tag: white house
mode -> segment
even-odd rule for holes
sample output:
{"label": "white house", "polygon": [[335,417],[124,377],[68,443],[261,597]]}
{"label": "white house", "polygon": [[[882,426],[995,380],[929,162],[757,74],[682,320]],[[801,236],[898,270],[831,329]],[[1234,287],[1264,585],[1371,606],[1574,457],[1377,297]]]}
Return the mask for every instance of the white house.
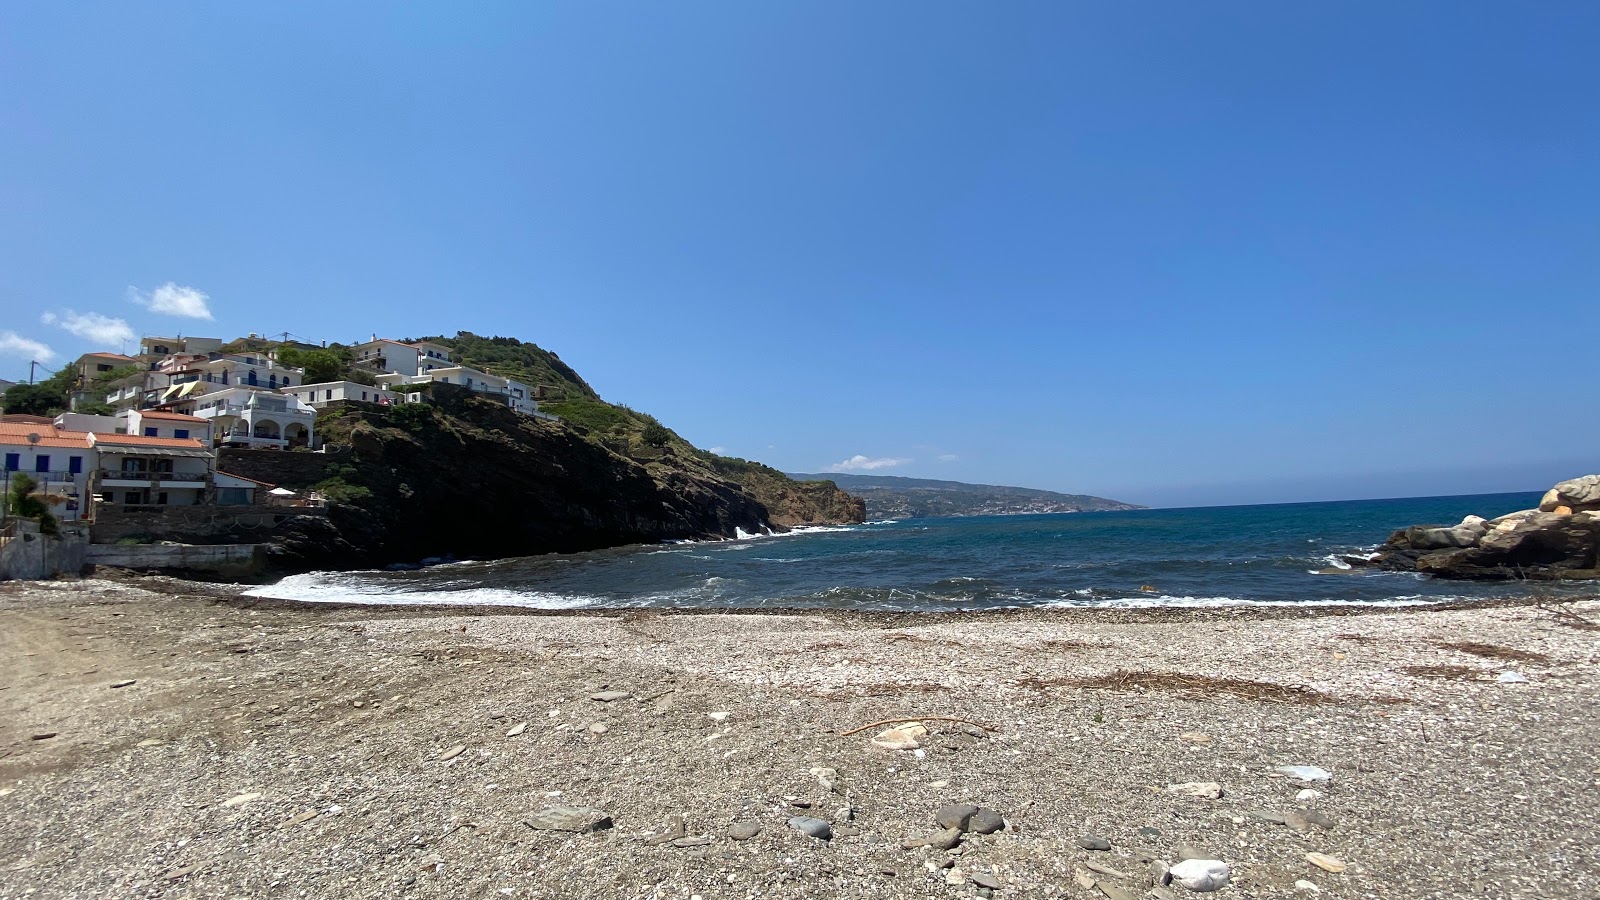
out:
{"label": "white house", "polygon": [[193,438],[180,439],[137,435],[91,433],[88,438],[96,454],[97,471],[90,485],[100,503],[130,508],[198,505],[205,501],[213,483],[214,450]]}
{"label": "white house", "polygon": [[281,388],[280,392],[300,399],[308,405],[319,409],[331,402],[340,401],[351,401],[375,403],[382,405],[390,405],[397,402],[397,395],[392,391],[383,388],[346,381],[336,381],[323,383],[303,385],[290,388]]}
{"label": "white house", "polygon": [[357,365],[377,373],[390,373],[413,374],[419,371],[419,360],[422,356],[422,352],[412,345],[385,339],[379,339],[374,336],[373,340],[355,345],[351,348],[354,360]]}
{"label": "white house", "polygon": [[177,354],[186,354],[203,355],[220,351],[224,343],[221,338],[181,337],[166,337],[150,336],[142,339],[140,343],[140,356],[161,358]]}
{"label": "white house", "polygon": [[315,409],[295,396],[257,388],[234,386],[183,398],[168,405],[169,411],[208,420],[212,425],[213,440],[217,445],[277,449],[311,446],[314,439]]}
{"label": "white house", "polygon": [[11,480],[18,473],[26,473],[39,484],[57,518],[63,521],[76,521],[87,513],[90,480],[95,464],[96,454],[88,433],[63,429],[47,421],[0,421],[0,504],[4,504],[11,488]]}

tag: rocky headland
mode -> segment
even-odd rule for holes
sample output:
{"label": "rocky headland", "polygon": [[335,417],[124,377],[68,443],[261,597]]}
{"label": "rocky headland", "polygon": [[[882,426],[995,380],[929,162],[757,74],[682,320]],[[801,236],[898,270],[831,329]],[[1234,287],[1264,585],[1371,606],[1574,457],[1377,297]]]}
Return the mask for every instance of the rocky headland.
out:
{"label": "rocky headland", "polygon": [[1538,508],[1519,511],[1491,519],[1471,515],[1456,525],[1416,525],[1395,531],[1370,561],[1358,558],[1351,560],[1398,571],[1413,571],[1446,578],[1511,580],[1600,579],[1600,475],[1589,475],[1560,482],[1544,495]]}

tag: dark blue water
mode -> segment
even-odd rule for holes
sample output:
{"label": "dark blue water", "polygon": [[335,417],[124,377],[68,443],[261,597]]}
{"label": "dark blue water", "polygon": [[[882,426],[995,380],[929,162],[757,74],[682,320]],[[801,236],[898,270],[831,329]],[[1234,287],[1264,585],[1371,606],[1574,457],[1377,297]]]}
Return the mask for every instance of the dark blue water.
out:
{"label": "dark blue water", "polygon": [[1491,517],[1537,505],[1539,493],[1069,514],[906,520],[723,542],[646,546],[589,553],[450,564],[409,572],[315,573],[297,576],[251,593],[288,599],[350,602],[498,604],[553,608],[601,607],[804,608],[943,610],[1048,606],[1169,606],[1301,603],[1405,603],[1514,595],[1526,589],[1519,584],[1440,581],[1416,575],[1355,570],[1348,574],[1315,574],[1335,566],[1338,555],[1369,551],[1396,528],[1419,523],[1456,523],[1469,513]]}

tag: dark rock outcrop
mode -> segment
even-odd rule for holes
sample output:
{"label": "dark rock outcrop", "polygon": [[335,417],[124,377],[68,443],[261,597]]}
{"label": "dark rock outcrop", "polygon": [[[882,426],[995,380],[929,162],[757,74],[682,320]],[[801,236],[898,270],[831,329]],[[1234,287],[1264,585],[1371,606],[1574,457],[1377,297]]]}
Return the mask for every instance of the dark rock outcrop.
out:
{"label": "dark rock outcrop", "polygon": [[727,537],[803,521],[860,521],[860,503],[833,488],[806,502],[794,497],[777,518],[752,490],[711,470],[700,458],[667,453],[643,462],[617,454],[560,423],[525,417],[459,388],[438,385],[432,403],[390,407],[350,406],[318,418],[324,438],[350,448],[348,453],[331,457],[315,483],[287,484],[294,489],[318,489],[333,499],[325,522],[311,521],[273,536],[269,559],[276,570],[368,567],[432,557],[487,559],[555,552],[573,552],[682,538]]}
{"label": "dark rock outcrop", "polygon": [[1446,578],[1489,579],[1557,579],[1600,578],[1600,474],[1558,483],[1544,498],[1539,509],[1518,511],[1489,521],[1472,515],[1456,526],[1425,525],[1397,530],[1379,550],[1373,564],[1392,570],[1419,572]]}

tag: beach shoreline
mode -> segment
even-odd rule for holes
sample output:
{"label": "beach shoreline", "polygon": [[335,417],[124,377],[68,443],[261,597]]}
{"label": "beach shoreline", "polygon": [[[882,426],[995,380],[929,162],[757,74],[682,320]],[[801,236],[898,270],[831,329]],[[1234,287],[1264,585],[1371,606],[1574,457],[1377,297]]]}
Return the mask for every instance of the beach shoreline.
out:
{"label": "beach shoreline", "polygon": [[[314,604],[240,596],[244,587],[134,577],[0,586],[0,898],[113,896],[542,897],[1060,897],[1149,896],[1152,859],[1175,863],[1187,844],[1230,864],[1232,882],[1218,897],[1316,896],[1341,897],[1585,897],[1599,895],[1594,753],[1600,742],[1591,696],[1600,678],[1600,601],[1519,599],[1398,608],[1020,609],[947,614],[810,610],[527,609]],[[1005,831],[967,837],[952,851],[901,846],[936,831],[933,814],[947,802],[972,802],[1005,814]],[[615,827],[583,836],[530,828],[534,812],[556,804],[603,809]],[[924,720],[929,732],[918,751],[874,748],[867,723]],[[793,815],[829,821],[835,837],[824,842],[789,828]],[[1277,765],[1313,765],[1332,773],[1327,783],[1280,777]],[[1221,798],[1180,796],[1169,784],[1216,782]],[[1270,821],[1310,810],[1333,828]],[[1307,862],[1314,851],[1344,862],[1338,875]],[[1084,837],[1105,838],[1111,851],[1084,850]],[[734,825],[760,826],[754,837],[735,839]]]}

